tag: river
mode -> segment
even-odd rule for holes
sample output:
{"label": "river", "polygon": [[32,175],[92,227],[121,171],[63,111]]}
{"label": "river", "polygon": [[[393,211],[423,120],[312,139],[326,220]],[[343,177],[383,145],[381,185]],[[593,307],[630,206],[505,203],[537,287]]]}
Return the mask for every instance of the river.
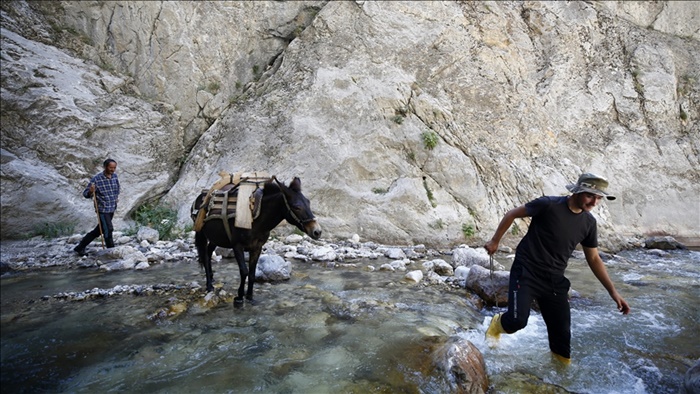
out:
{"label": "river", "polygon": [[[204,293],[190,287],[192,282],[203,282],[203,273],[192,258],[155,265],[145,271],[105,271],[92,268],[68,269],[61,267],[6,273],[0,279],[2,306],[1,386],[3,393],[91,393],[96,392],[177,393],[448,393],[449,383],[431,365],[431,352],[438,338],[461,336],[471,341],[483,353],[493,393],[553,392],[572,393],[678,393],[684,373],[700,358],[700,251],[678,250],[661,257],[644,250],[630,250],[605,263],[613,279],[633,310],[630,315],[622,316],[582,260],[572,259],[567,274],[579,296],[572,298],[572,365],[565,369],[550,361],[545,330],[540,314],[533,313],[525,330],[503,336],[498,347],[489,349],[482,336],[496,308],[473,309],[465,290],[404,282],[405,272],[369,271],[367,265],[379,266],[378,261],[357,261],[343,267],[295,261],[291,280],[276,284],[259,284],[256,292],[257,304],[235,309],[230,303],[205,309],[190,301]],[[63,292],[152,283],[178,285],[180,289],[162,294],[123,294],[80,301],[68,301],[50,296]],[[230,294],[238,284],[238,268],[232,259],[215,263],[215,277]],[[158,310],[183,310],[174,316],[157,317]],[[498,256],[499,261],[507,265],[507,256]]]}

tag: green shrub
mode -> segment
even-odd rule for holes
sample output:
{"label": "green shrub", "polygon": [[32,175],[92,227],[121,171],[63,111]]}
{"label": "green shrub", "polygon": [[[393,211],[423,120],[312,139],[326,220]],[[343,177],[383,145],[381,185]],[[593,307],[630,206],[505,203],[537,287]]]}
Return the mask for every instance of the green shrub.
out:
{"label": "green shrub", "polygon": [[416,161],[416,157],[414,152],[412,150],[408,152],[407,155],[408,160],[414,162]]}
{"label": "green shrub", "polygon": [[219,93],[218,92],[220,88],[220,84],[217,82],[210,82],[207,87],[207,91],[208,91],[213,94]]}
{"label": "green shrub", "polygon": [[516,236],[520,234],[520,229],[518,225],[516,224],[512,226],[511,230],[511,234],[514,236]]}
{"label": "green shrub", "polygon": [[177,212],[173,209],[162,205],[148,204],[144,204],[137,209],[134,215],[134,220],[140,225],[150,227],[158,231],[160,240],[170,240],[176,237],[177,230],[176,226],[177,220]]}
{"label": "green shrub", "polygon": [[463,224],[462,227],[462,231],[465,237],[465,238],[469,238],[475,235],[475,229],[473,225],[471,224]]}
{"label": "green shrub", "polygon": [[386,194],[388,191],[388,189],[384,188],[373,188],[372,191],[373,193],[378,194]]}
{"label": "green shrub", "polygon": [[442,229],[444,228],[444,224],[442,219],[437,219],[436,221],[431,224],[429,224],[429,227],[435,229]]}
{"label": "green shrub", "polygon": [[40,236],[44,238],[55,238],[63,236],[67,236],[74,233],[74,224],[70,223],[61,222],[57,223],[44,223],[43,225],[37,226],[29,233],[30,237]]}
{"label": "green shrub", "polygon": [[437,206],[437,202],[435,201],[434,196],[432,192],[428,186],[427,181],[424,177],[423,181],[424,189],[425,187],[427,197],[430,202],[432,207],[434,208]]}
{"label": "green shrub", "polygon": [[439,136],[435,132],[431,131],[426,131],[421,134],[422,140],[423,138],[424,146],[429,150],[431,150],[435,148],[439,140]]}

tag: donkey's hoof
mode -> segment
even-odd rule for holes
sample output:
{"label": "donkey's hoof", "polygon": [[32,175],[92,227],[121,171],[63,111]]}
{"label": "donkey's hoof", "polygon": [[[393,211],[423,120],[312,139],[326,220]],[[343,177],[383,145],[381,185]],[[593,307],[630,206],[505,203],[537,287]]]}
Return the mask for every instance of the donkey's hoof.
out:
{"label": "donkey's hoof", "polygon": [[234,300],[234,307],[242,307],[244,304],[244,299],[241,297],[235,297]]}
{"label": "donkey's hoof", "polygon": [[256,299],[250,298],[246,298],[246,302],[247,302],[252,305],[256,305],[258,303]]}

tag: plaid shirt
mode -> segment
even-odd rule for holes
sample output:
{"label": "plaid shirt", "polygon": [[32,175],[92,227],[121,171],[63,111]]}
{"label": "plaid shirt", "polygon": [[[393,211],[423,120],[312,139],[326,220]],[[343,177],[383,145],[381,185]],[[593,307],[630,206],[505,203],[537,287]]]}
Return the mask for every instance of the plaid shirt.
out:
{"label": "plaid shirt", "polygon": [[93,177],[88,185],[83,192],[84,198],[92,198],[90,191],[90,184],[95,184],[98,209],[99,213],[114,213],[117,207],[118,196],[120,191],[120,186],[117,174],[116,173],[112,174],[111,178],[107,178],[102,171]]}

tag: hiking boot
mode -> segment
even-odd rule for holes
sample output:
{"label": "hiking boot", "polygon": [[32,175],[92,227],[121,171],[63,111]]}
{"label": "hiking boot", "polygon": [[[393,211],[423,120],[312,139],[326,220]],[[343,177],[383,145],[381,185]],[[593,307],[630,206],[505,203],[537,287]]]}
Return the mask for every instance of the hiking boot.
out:
{"label": "hiking boot", "polygon": [[500,334],[505,333],[505,331],[502,326],[501,321],[502,314],[496,314],[492,319],[488,328],[486,332],[486,339],[490,347],[493,347],[497,345],[500,338]]}
{"label": "hiking boot", "polygon": [[571,363],[571,359],[558,354],[551,351],[552,359],[559,363],[559,365],[566,367],[568,367]]}
{"label": "hiking boot", "polygon": [[86,248],[81,248],[80,246],[76,246],[73,250],[75,252],[80,256],[85,256],[87,253],[85,249]]}

